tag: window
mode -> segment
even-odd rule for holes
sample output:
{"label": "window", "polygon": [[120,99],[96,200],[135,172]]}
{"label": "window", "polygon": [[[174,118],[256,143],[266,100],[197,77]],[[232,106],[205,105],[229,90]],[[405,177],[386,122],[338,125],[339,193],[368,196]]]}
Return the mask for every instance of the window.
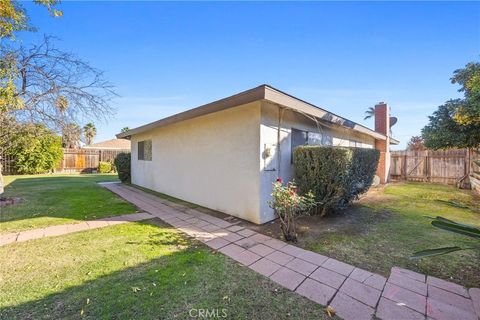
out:
{"label": "window", "polygon": [[152,141],[150,140],[146,140],[142,141],[139,141],[138,144],[138,160],[151,161],[152,159]]}
{"label": "window", "polygon": [[296,129],[292,128],[291,133],[291,163],[293,163],[293,153],[295,148],[299,146],[306,145],[308,144],[308,132],[306,131]]}

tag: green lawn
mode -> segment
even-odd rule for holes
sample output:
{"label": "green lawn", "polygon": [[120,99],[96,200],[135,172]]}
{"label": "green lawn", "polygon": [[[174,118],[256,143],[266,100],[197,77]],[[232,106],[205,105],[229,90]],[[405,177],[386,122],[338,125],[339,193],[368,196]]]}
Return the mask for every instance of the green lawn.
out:
{"label": "green lawn", "polygon": [[94,174],[90,175],[46,175],[24,176],[5,176],[6,187],[4,197],[19,197],[23,200],[18,204],[1,208],[0,217],[0,234],[53,225],[69,223],[81,220],[93,219],[135,212],[136,208],[129,203],[119,198],[107,190],[99,186],[96,182],[111,181],[117,181],[117,176],[109,174]]}
{"label": "green lawn", "polygon": [[[299,221],[300,240],[298,245],[372,271],[388,275],[392,266],[400,266],[456,282],[469,287],[480,287],[480,252],[474,250],[453,253],[445,256],[426,258],[415,261],[409,259],[412,253],[423,249],[457,245],[465,247],[473,245],[478,246],[478,241],[434,228],[426,216],[440,216],[457,221],[480,226],[480,198],[468,191],[460,190],[450,186],[416,183],[393,184],[383,189],[370,192],[369,195],[344,213],[322,219],[317,217],[307,217]],[[454,201],[468,206],[472,209],[458,208],[435,200]]]}
{"label": "green lawn", "polygon": [[0,248],[0,319],[188,319],[190,309],[226,310],[229,319],[326,319],[321,306],[283,288],[268,279],[240,265],[224,255],[213,252],[200,243],[186,238],[173,229],[162,224],[157,219],[142,223],[131,223],[57,237],[47,238],[8,245]]}

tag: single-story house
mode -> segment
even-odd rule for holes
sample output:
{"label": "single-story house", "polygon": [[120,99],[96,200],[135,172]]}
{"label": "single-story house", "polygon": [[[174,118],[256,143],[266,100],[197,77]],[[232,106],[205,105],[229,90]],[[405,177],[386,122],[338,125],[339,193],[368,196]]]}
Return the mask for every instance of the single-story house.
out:
{"label": "single-story house", "polygon": [[299,145],[312,144],[368,148],[378,148],[381,152],[381,159],[377,173],[382,183],[387,182],[389,167],[389,145],[399,143],[389,136],[389,109],[385,103],[378,104],[375,109],[375,131],[267,85],[257,87],[205,105],[117,134],[118,138],[131,139],[131,179],[134,184],[259,224],[273,220],[275,216],[267,202],[270,198],[273,183],[279,176],[286,182],[293,178],[292,150]]}
{"label": "single-story house", "polygon": [[131,148],[131,141],[128,139],[113,139],[109,140],[103,141],[97,143],[93,143],[93,144],[83,146],[82,149],[97,150],[130,150]]}

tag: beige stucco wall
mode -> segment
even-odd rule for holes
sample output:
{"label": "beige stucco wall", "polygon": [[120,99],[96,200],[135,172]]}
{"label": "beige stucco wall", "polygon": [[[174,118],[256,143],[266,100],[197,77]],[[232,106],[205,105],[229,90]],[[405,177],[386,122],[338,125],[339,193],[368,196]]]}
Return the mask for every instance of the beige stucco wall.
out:
{"label": "beige stucco wall", "polygon": [[[278,163],[277,150],[276,146],[277,142],[278,113],[279,111],[278,106],[270,103],[266,101],[262,103],[261,114],[260,137],[260,214],[262,222],[266,222],[270,220],[274,219],[274,212],[268,205],[272,188],[272,184],[279,176],[285,181],[290,181],[294,176],[294,169],[291,159],[291,128],[322,134],[322,144],[326,145],[341,146],[350,146],[350,141],[355,141],[359,147],[368,148],[373,148],[375,144],[375,138],[341,127],[333,127],[319,126],[313,121],[304,115],[290,110],[284,112],[281,129],[280,142],[280,148],[281,152],[280,167]],[[265,148],[270,148],[271,152],[270,157],[265,157]]]}
{"label": "beige stucco wall", "polygon": [[[257,223],[261,223],[259,218],[260,174],[258,167],[260,132],[260,101],[248,104],[155,129],[132,137],[132,183],[219,211]],[[152,138],[152,161],[137,160],[137,142]]]}

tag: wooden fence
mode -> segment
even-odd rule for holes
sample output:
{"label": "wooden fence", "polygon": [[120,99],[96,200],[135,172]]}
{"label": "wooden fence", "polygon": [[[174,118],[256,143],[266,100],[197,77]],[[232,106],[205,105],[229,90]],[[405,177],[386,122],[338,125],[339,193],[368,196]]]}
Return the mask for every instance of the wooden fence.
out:
{"label": "wooden fence", "polygon": [[[130,150],[110,150],[101,149],[103,150],[80,149],[63,149],[64,154],[63,158],[54,171],[56,173],[70,173],[75,172],[88,173],[95,172],[98,168],[100,161],[113,161],[118,154],[122,152],[130,152]],[[2,165],[2,173],[6,175],[16,174],[14,165],[15,159],[10,156],[5,155],[1,157],[0,161]]]}
{"label": "wooden fence", "polygon": [[390,177],[394,180],[418,181],[456,185],[456,184],[466,182],[468,183],[470,175],[480,170],[480,167],[473,162],[480,159],[480,155],[478,151],[463,149],[458,150],[449,150],[435,151],[431,150],[423,151],[395,151],[391,153],[391,158]]}

